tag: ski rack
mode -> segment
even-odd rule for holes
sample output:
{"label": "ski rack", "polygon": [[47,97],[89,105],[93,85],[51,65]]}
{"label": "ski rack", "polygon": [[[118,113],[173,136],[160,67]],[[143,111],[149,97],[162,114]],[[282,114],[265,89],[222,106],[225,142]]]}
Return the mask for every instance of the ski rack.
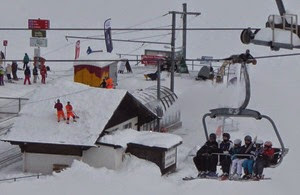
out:
{"label": "ski rack", "polygon": [[207,140],[209,139],[208,134],[206,122],[206,118],[208,117],[212,118],[221,117],[238,117],[253,118],[257,120],[265,119],[269,122],[270,122],[274,130],[278,140],[281,146],[280,153],[278,158],[278,162],[274,165],[270,166],[273,168],[277,167],[282,161],[284,156],[288,153],[289,149],[285,147],[278,130],[274,122],[269,116],[260,114],[261,113],[255,110],[247,109],[245,108],[249,105],[250,97],[250,82],[249,75],[247,69],[246,63],[244,62],[241,63],[245,80],[245,84],[246,92],[245,99],[242,105],[238,108],[218,108],[210,110],[210,113],[207,113],[203,115],[202,121],[206,138]]}

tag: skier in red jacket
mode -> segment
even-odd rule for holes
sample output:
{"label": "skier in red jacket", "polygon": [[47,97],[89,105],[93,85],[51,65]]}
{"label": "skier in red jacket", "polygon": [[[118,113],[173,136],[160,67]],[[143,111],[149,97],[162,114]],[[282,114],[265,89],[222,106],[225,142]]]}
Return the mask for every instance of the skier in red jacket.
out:
{"label": "skier in red jacket", "polygon": [[65,106],[67,114],[67,124],[69,124],[69,120],[71,116],[73,118],[73,122],[76,122],[75,115],[73,111],[73,108],[69,101],[68,101],[66,106]]}
{"label": "skier in red jacket", "polygon": [[47,76],[47,70],[45,65],[44,64],[41,66],[40,73],[42,78],[41,81],[44,85],[45,84],[45,80]]}
{"label": "skier in red jacket", "polygon": [[63,117],[64,120],[66,120],[63,109],[63,107],[62,102],[61,104],[59,98],[55,104],[54,108],[57,109],[57,114],[58,122],[60,122],[60,118]]}
{"label": "skier in red jacket", "polygon": [[270,163],[274,156],[275,151],[273,147],[272,149],[272,143],[271,141],[267,141],[264,143],[264,147],[260,149],[260,146],[255,146],[258,148],[255,150],[259,151],[256,155],[256,160],[254,164],[254,168],[253,173],[254,171],[254,175],[253,179],[255,180],[259,180],[262,179],[263,175],[263,171],[264,167],[268,167]]}

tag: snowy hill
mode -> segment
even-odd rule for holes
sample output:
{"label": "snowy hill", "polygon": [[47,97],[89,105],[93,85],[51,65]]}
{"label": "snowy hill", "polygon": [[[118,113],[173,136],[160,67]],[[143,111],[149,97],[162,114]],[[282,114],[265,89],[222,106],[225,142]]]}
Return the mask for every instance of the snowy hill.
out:
{"label": "snowy hill", "polygon": [[[299,181],[300,171],[298,165],[300,149],[299,142],[298,119],[300,115],[299,102],[300,96],[299,57],[260,59],[256,66],[249,66],[252,94],[249,108],[258,110],[262,113],[271,116],[276,123],[285,144],[290,150],[283,162],[277,169],[265,169],[265,174],[273,179],[259,182],[222,182],[211,180],[197,180],[189,182],[182,181],[182,177],[197,174],[190,155],[195,151],[195,147],[203,144],[205,140],[201,120],[203,115],[210,109],[223,105],[232,105],[238,101],[238,97],[231,97],[234,90],[223,85],[219,86],[213,85],[209,82],[200,83],[192,78],[183,75],[175,77],[175,91],[179,96],[183,124],[182,128],[174,132],[183,138],[183,144],[179,147],[178,156],[178,171],[173,174],[161,177],[158,166],[131,156],[126,156],[123,166],[120,170],[94,169],[81,162],[74,162],[73,167],[59,174],[10,183],[0,183],[0,192],[6,195],[25,194],[162,194],[249,194],[297,194],[299,190]],[[102,27],[104,20],[111,17],[113,27],[127,27],[152,19],[152,21],[136,27],[157,27],[171,24],[171,16],[159,17],[171,10],[181,10],[182,1],[167,0],[162,2],[157,0],[147,2],[138,0],[116,1],[101,1],[91,0],[83,2],[79,0],[68,1],[56,0],[51,1],[25,0],[4,1],[5,6],[0,6],[0,14],[2,27],[26,27],[28,18],[42,18],[51,19],[51,27]],[[225,1],[209,0],[202,1],[192,0],[187,2],[189,11],[199,11],[203,14],[196,18],[190,17],[189,27],[263,27],[269,14],[279,14],[274,0],[254,0],[250,2],[245,0],[229,0]],[[194,58],[209,55],[219,58],[242,52],[248,47],[254,56],[271,55],[298,51],[281,50],[277,52],[272,51],[268,48],[252,45],[241,45],[240,40],[240,31],[190,31],[188,35],[188,58]],[[66,34],[83,36],[96,35],[102,36],[103,32],[55,32],[49,31],[47,35],[49,39],[49,48],[42,48],[42,53],[49,59],[74,59],[74,40],[67,42],[64,37]],[[8,39],[7,57],[21,59],[24,53],[33,54],[33,49],[29,47],[30,31],[0,31],[1,40]],[[270,139],[278,146],[275,135],[267,124],[254,121],[248,121],[240,120],[240,131],[232,133],[233,138],[241,138],[248,134],[257,135],[264,140]],[[144,80],[142,73],[146,71],[155,71],[152,69],[134,67],[134,75],[125,74],[120,76],[118,88],[129,90],[147,87],[156,83]],[[51,67],[53,72],[49,76],[50,85],[59,85],[55,82],[70,82],[72,75],[69,70],[73,67],[71,63],[52,63]],[[4,88],[0,87],[0,95],[21,96],[33,90],[35,86],[25,87],[21,85],[7,84]],[[142,46],[137,44],[114,43],[115,52],[129,52],[142,54],[144,49],[133,51]],[[5,170],[0,170],[0,178],[6,178],[23,175],[20,171],[22,166],[18,164]],[[300,15],[300,3],[296,0],[284,1],[287,11]],[[88,45],[96,49],[104,49],[104,42],[92,41],[82,41],[82,53]],[[127,38],[148,36],[154,32],[134,33],[113,35],[114,38]],[[169,87],[169,76],[164,74],[165,79],[162,84]],[[180,33],[177,37],[176,47],[181,45]],[[158,41],[170,41],[170,37],[166,36]],[[210,122],[210,127],[214,127],[214,123]],[[178,16],[177,25],[181,24]],[[15,17],[7,17],[13,13]],[[160,35],[165,32],[155,32]]]}

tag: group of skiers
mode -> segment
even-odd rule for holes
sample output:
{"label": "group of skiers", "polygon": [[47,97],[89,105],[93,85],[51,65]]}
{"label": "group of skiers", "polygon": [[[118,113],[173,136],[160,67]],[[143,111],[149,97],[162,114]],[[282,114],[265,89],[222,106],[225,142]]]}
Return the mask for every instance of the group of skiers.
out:
{"label": "group of skiers", "polygon": [[[12,61],[12,64],[7,64],[5,68],[4,68],[2,64],[0,62],[0,85],[4,85],[4,75],[6,75],[8,83],[12,83],[12,80],[18,81],[19,79],[17,75],[18,65],[16,61]],[[33,79],[33,83],[36,83],[39,75],[38,69],[40,69],[41,81],[41,83],[45,84],[46,82],[47,73],[47,69],[44,63],[39,67],[36,67],[38,66],[34,64],[34,67],[32,71]],[[30,60],[28,55],[26,52],[23,59],[23,67],[25,79],[24,80],[24,86],[28,82],[29,85],[31,85],[31,80],[30,82],[31,75],[31,71],[29,65],[28,65]],[[12,74],[12,78],[11,76]]]}
{"label": "group of skiers", "polygon": [[0,65],[0,85],[4,85],[4,77],[6,74],[7,80],[10,83],[14,82],[12,80],[18,81],[19,79],[17,75],[18,65],[16,61],[13,61],[12,64],[7,64],[5,68],[4,69],[3,65]]}
{"label": "group of skiers", "polygon": [[[230,133],[223,133],[223,140],[219,145],[216,139],[216,134],[213,133],[209,135],[209,140],[197,151],[197,155],[193,159],[196,167],[199,172],[198,177],[217,177],[216,169],[218,161],[218,156],[220,156],[220,163],[222,167],[223,174],[221,176],[222,180],[228,179],[232,179],[236,180],[241,179],[249,179],[258,180],[262,179],[263,175],[263,168],[269,166],[274,156],[275,152],[271,141],[266,141],[265,143],[261,140],[252,141],[252,137],[248,135],[244,137],[244,145],[242,146],[242,141],[239,139],[235,139],[233,143],[230,139]],[[244,168],[244,175],[242,178],[242,172]]]}
{"label": "group of skiers", "polygon": [[[46,84],[47,70],[47,69],[44,63],[43,62],[39,68],[38,65],[34,64],[34,67],[32,71],[33,79],[33,83],[36,83],[38,78],[38,68],[40,69],[41,81],[42,84]],[[25,77],[24,82],[24,86],[28,80],[29,85],[31,85],[30,79],[31,77],[31,71],[28,65],[29,61],[30,61],[29,57],[27,53],[25,53],[25,55],[23,59],[23,68]]]}
{"label": "group of skiers", "polygon": [[69,124],[69,120],[71,116],[73,118],[73,122],[77,122],[75,118],[76,118],[76,116],[73,110],[73,108],[69,101],[68,101],[66,106],[65,106],[67,117],[66,119],[63,108],[63,104],[61,103],[59,99],[57,99],[57,103],[56,101],[54,107],[57,111],[57,119],[59,123],[62,117],[65,120],[67,120],[66,123]]}

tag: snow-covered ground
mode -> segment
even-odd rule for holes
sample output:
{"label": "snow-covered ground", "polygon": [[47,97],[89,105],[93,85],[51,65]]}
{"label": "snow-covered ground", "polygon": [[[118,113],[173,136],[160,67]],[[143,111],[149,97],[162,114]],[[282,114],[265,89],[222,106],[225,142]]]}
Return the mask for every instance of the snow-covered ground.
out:
{"label": "snow-covered ground", "polygon": [[[197,180],[188,182],[182,181],[182,177],[197,174],[190,155],[194,153],[196,147],[202,145],[205,140],[201,120],[204,113],[221,105],[231,105],[240,100],[233,95],[235,88],[212,84],[211,82],[199,82],[186,75],[177,75],[175,79],[175,91],[180,98],[183,127],[173,133],[182,137],[183,142],[178,151],[178,169],[176,173],[161,177],[158,166],[137,158],[127,155],[120,170],[95,169],[81,162],[76,161],[72,167],[61,173],[43,177],[39,179],[28,179],[15,182],[0,182],[0,193],[7,195],[24,194],[106,194],[199,194],[203,193],[222,194],[298,194],[300,170],[298,166],[300,149],[299,144],[298,117],[300,116],[299,103],[300,69],[298,57],[282,58],[260,59],[256,66],[249,66],[252,95],[249,108],[258,110],[262,113],[271,116],[276,123],[285,144],[290,150],[283,162],[277,169],[265,169],[265,174],[273,179],[259,182],[240,182],[228,181],[222,182],[211,180]],[[90,0],[83,4],[81,0],[71,1],[54,0],[50,2],[34,0],[27,1],[23,0],[10,1],[6,0],[5,5],[0,7],[0,17],[7,20],[1,20],[1,26],[14,27],[26,26],[27,18],[50,18],[52,27],[90,27],[101,26],[106,18],[112,17],[112,25],[116,27],[131,26],[151,18],[162,15],[171,10],[181,10],[181,1],[174,1],[168,0],[163,2],[156,0],[149,2],[136,0],[120,1],[102,1]],[[215,0],[208,0],[202,1],[192,0],[187,2],[189,11],[201,11],[202,15],[190,21],[189,27],[246,27],[250,26],[257,27],[264,26],[268,15],[278,13],[274,0],[267,0],[263,1],[229,0],[222,2]],[[264,47],[251,45],[247,46],[241,44],[239,38],[240,32],[213,32],[193,31],[188,33],[188,57],[195,58],[205,55],[211,55],[217,58],[243,52],[248,47],[255,56],[289,53],[292,51],[284,50],[275,53]],[[93,32],[49,32],[49,47],[41,51],[50,59],[74,59],[74,45],[64,39],[65,34],[93,35]],[[29,32],[14,32],[0,31],[0,38],[9,40],[8,59],[14,58],[21,59],[25,51],[29,53],[34,49],[29,49]],[[274,132],[264,123],[253,121],[240,120],[240,130],[231,134],[233,139],[237,137],[241,138],[247,134],[256,135],[264,140],[270,139],[278,146]],[[120,75],[118,88],[130,90],[155,85],[153,81],[145,81],[143,74],[156,70],[142,67],[133,67],[134,75],[128,74]],[[67,83],[72,79],[72,64],[64,63],[50,64],[52,71],[49,75],[49,83],[54,85],[58,82]],[[8,84],[0,89],[0,96],[21,97],[28,97],[43,85],[24,86],[20,80],[18,84]],[[0,170],[0,178],[6,178],[25,175],[21,172],[22,167],[19,162],[7,168]],[[114,43],[116,52],[125,52],[135,50],[139,46]],[[286,8],[298,14],[300,6],[298,0],[291,0],[286,3]],[[148,23],[155,27],[170,24],[170,17],[163,17]],[[99,49],[99,42],[87,41],[82,43],[82,49],[89,46]],[[121,35],[117,38],[141,37],[150,35],[145,32],[138,35]],[[162,84],[169,87],[169,75],[164,72]],[[167,37],[159,41],[169,41],[171,37]],[[15,17],[8,18],[11,13],[15,13]],[[214,122],[210,121],[210,127],[214,127]],[[180,36],[176,39],[180,45]],[[135,52],[141,54],[142,49]],[[148,27],[146,23],[143,27]],[[94,34],[103,34],[98,32]]]}

